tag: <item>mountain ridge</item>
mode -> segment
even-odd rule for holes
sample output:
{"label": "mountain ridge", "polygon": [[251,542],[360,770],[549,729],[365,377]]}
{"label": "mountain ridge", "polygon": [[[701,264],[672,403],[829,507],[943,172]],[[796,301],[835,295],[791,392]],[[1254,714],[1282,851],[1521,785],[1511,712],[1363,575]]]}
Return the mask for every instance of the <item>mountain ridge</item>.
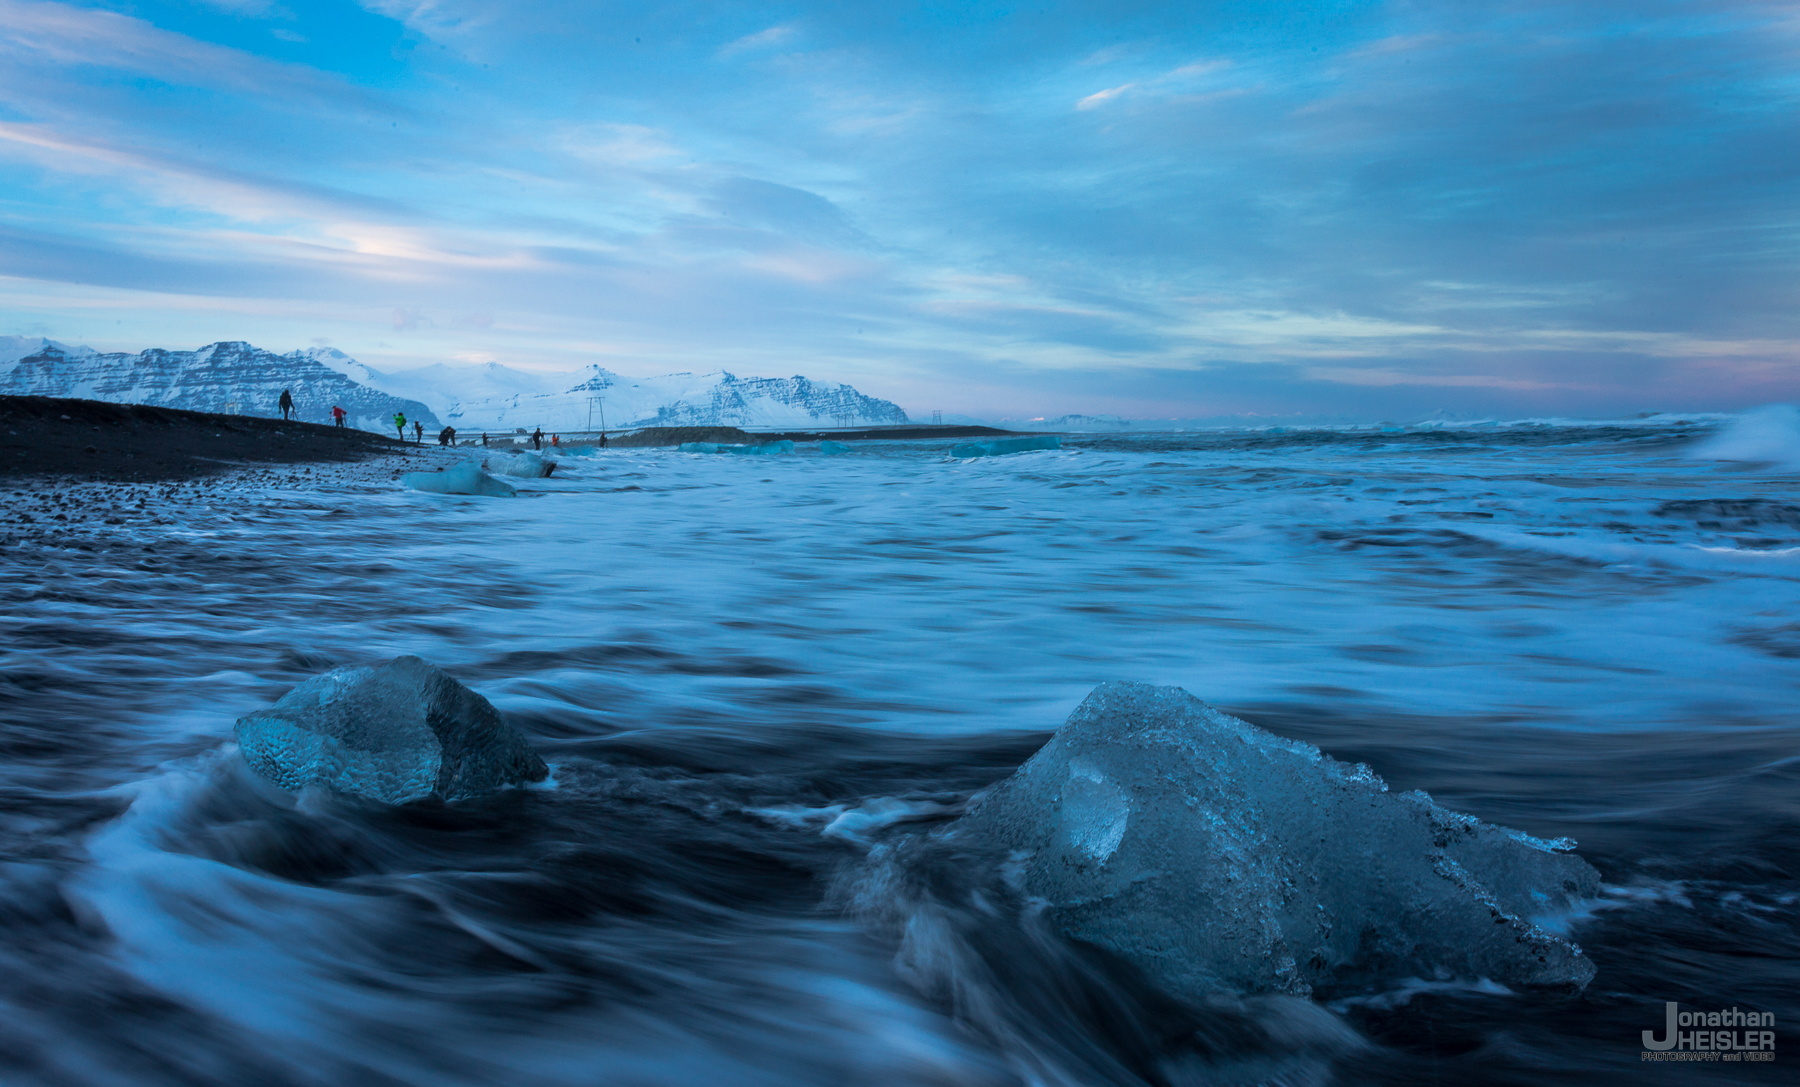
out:
{"label": "mountain ridge", "polygon": [[0,378],[0,392],[22,395],[69,397],[260,417],[280,417],[279,396],[284,389],[292,392],[296,419],[331,424],[333,406],[345,408],[351,426],[383,433],[393,427],[393,416],[398,412],[436,431],[442,424],[426,404],[364,386],[298,351],[282,355],[239,341],[219,341],[190,352],[153,348],[134,354],[122,352],[77,354],[46,340],[46,346],[17,360]]}
{"label": "mountain ridge", "polygon": [[604,423],[613,431],[650,426],[736,426],[756,429],[903,424],[911,421],[895,403],[861,393],[845,383],[815,381],[800,374],[784,378],[740,377],[728,371],[686,372],[643,378],[623,376],[596,364],[563,373],[535,374],[492,362],[467,368],[439,364],[386,373],[332,347],[314,347],[278,354],[241,341],[220,341],[192,351],[95,352],[46,340],[12,337],[0,342],[0,367],[5,367],[9,347],[17,360],[0,372],[0,392],[93,399],[268,417],[277,416],[280,391],[290,389],[301,420],[329,423],[331,406],[344,406],[356,427],[385,433],[397,411],[435,431],[446,422],[462,430],[584,430]]}

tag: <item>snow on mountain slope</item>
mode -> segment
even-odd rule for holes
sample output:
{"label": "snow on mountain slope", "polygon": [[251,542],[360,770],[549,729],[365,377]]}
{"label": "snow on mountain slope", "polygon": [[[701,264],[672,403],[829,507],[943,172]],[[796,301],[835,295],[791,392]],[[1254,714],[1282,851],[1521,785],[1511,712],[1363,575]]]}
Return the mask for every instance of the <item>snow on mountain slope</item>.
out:
{"label": "snow on mountain slope", "polygon": [[54,347],[70,357],[76,357],[96,354],[92,348],[84,346],[71,346],[42,337],[0,336],[0,372],[9,371],[18,361],[47,347]]}
{"label": "snow on mountain slope", "polygon": [[397,411],[436,430],[443,420],[462,430],[582,430],[605,423],[612,430],[643,426],[734,426],[757,429],[876,425],[908,422],[906,414],[894,404],[839,383],[815,382],[807,378],[741,378],[724,371],[632,379],[594,365],[575,371],[546,374],[526,372],[495,363],[461,367],[439,364],[391,373],[377,370],[334,348],[315,347],[280,355],[239,342],[218,343],[190,352],[154,349],[135,354],[94,352],[38,340],[19,342],[17,350],[28,353],[0,377],[0,392],[79,397],[264,416],[275,416],[281,389],[292,389],[301,419],[329,423],[332,404],[343,405],[359,428],[385,431]]}
{"label": "snow on mountain slope", "polygon": [[907,423],[907,415],[894,403],[865,395],[847,384],[816,382],[799,375],[789,378],[740,378],[723,370],[704,374],[681,373],[649,378],[624,377],[596,365],[560,377],[569,382],[559,391],[523,392],[458,402],[445,408],[446,415],[458,428],[497,429],[543,427],[550,430],[580,430],[605,423],[611,430],[645,426],[734,426],[750,429],[807,428]]}
{"label": "snow on mountain slope", "polygon": [[[442,425],[425,404],[371,388],[303,351],[281,356],[242,342],[219,342],[194,351],[149,350],[139,353],[72,353],[59,345],[47,345],[24,357],[0,378],[0,392],[156,405],[200,411],[270,417],[279,417],[278,400],[283,389],[291,390],[299,420],[330,424],[333,405],[345,408],[351,425],[375,431],[389,431],[397,411],[435,431]],[[361,367],[345,355],[339,365]]]}

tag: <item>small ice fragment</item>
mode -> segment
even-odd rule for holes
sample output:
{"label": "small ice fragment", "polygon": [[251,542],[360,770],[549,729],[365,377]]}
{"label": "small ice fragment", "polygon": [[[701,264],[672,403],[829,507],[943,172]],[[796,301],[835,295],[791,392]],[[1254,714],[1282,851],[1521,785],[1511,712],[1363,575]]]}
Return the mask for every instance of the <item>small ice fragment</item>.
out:
{"label": "small ice fragment", "polygon": [[1053,435],[1034,436],[998,439],[982,442],[974,442],[956,445],[949,451],[952,457],[963,459],[1005,455],[1020,452],[1038,450],[1055,450],[1061,448],[1060,437]]}
{"label": "small ice fragment", "polygon": [[509,484],[488,475],[475,463],[466,463],[438,472],[414,472],[404,474],[401,478],[404,485],[412,489],[432,493],[474,495],[496,497],[514,497],[517,491]]}
{"label": "small ice fragment", "polygon": [[845,444],[826,439],[820,442],[821,453],[828,456],[845,454],[851,452],[851,447]]}
{"label": "small ice fragment", "polygon": [[545,459],[535,453],[526,452],[512,458],[499,470],[506,475],[523,478],[547,478],[555,471],[556,463]]}

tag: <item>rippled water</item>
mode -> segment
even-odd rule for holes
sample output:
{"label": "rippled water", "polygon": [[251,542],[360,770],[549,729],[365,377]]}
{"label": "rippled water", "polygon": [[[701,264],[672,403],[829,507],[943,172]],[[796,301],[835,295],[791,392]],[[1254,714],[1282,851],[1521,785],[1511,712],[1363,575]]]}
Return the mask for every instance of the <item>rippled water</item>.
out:
{"label": "rippled water", "polygon": [[[1800,1008],[1800,733],[1793,710],[1800,657],[1800,497],[1794,472],[1692,457],[1707,427],[1663,421],[1636,426],[1491,427],[1418,433],[1269,432],[1070,439],[1063,450],[954,462],[943,443],[862,443],[844,456],[735,457],[638,450],[578,458],[516,500],[444,497],[302,475],[149,488],[49,488],[8,500],[40,514],[2,550],[6,635],[0,703],[0,1080],[7,1083],[532,1084],[1444,1083],[1777,1081],[1789,1065],[1640,1065],[1640,1031],[1660,1028],[1663,1002],[1772,1011],[1785,1046]],[[1580,998],[1507,993],[1480,983],[1415,985],[1322,1008],[1269,1001],[1185,1008],[1012,908],[978,909],[985,873],[953,858],[894,859],[1027,757],[1095,683],[1124,678],[1173,685],[1461,809],[1545,837],[1575,837],[1610,889],[1573,931],[1600,971]],[[553,767],[552,785],[449,807],[392,810],[274,791],[247,773],[231,744],[231,722],[319,669],[417,652],[479,689],[526,732]],[[50,523],[51,493],[119,522]]]}

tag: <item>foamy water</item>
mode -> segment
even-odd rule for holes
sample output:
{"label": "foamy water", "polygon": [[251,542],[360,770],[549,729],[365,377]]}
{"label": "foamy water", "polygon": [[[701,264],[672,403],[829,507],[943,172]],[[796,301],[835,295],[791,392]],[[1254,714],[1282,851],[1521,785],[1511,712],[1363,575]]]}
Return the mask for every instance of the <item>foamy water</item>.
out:
{"label": "foamy water", "polygon": [[[575,456],[513,500],[426,495],[353,473],[235,477],[209,485],[78,491],[116,515],[66,529],[40,491],[8,500],[39,515],[8,530],[0,919],[0,1079],[31,1083],[1002,1083],[1543,1081],[1693,1073],[1638,1065],[1638,1031],[1659,1028],[1663,1000],[1796,1012],[1800,737],[1792,711],[1800,656],[1800,479],[1776,457],[1717,459],[1737,428],[1663,418],[1635,424],[1070,438],[1061,450],[953,461],[948,442],[857,443],[851,453],[748,458],[649,450]],[[1544,838],[1575,837],[1612,889],[1585,915],[1564,920],[1601,972],[1580,999],[1508,994],[1479,979],[1435,979],[1323,1008],[1266,1004],[1186,1010],[1020,918],[971,910],[961,874],[894,867],[895,846],[954,816],[971,793],[1011,771],[1095,684],[1114,678],[1178,685],[1246,719],[1371,765],[1394,785]],[[421,655],[475,686],[526,731],[553,767],[552,785],[442,810],[379,811],[324,797],[288,798],[248,775],[231,744],[231,723],[318,669]],[[1709,1077],[1767,1078],[1768,1066],[1713,1066]]]}

